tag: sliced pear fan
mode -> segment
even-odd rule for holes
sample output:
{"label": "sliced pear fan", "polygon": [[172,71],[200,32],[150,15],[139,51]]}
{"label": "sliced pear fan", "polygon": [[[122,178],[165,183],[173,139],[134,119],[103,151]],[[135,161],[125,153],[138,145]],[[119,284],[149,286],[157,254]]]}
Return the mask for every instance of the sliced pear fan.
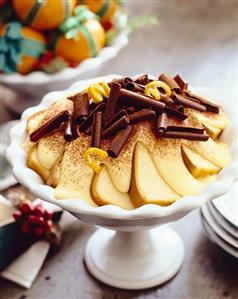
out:
{"label": "sliced pear fan", "polygon": [[187,147],[186,146],[182,146],[182,156],[185,164],[191,173],[195,178],[199,178],[218,173],[221,169],[212,163],[206,160],[201,156]]}
{"label": "sliced pear fan", "polygon": [[161,205],[166,206],[172,203],[180,196],[172,190],[161,177],[157,171],[149,153],[146,147],[142,143],[138,142],[136,145],[134,153],[133,162],[132,179],[130,193],[131,199],[136,207],[146,204],[152,203]]}
{"label": "sliced pear fan", "polygon": [[39,161],[38,159],[37,152],[37,144],[35,144],[29,151],[27,157],[27,166],[35,171],[41,176],[44,181],[47,181],[48,177],[49,177],[50,171],[43,166],[42,165]]}
{"label": "sliced pear fan", "polygon": [[221,133],[222,131],[223,130],[219,128],[214,126],[209,123],[205,122],[202,123],[205,128],[205,130],[210,137],[214,139],[217,139]]}
{"label": "sliced pear fan", "polygon": [[61,174],[61,164],[63,157],[63,155],[58,158],[50,171],[50,172],[49,176],[47,180],[47,185],[51,186],[55,188],[58,184]]}
{"label": "sliced pear fan", "polygon": [[211,114],[207,115],[193,111],[191,113],[193,117],[194,117],[204,126],[207,133],[211,138],[216,139],[217,139],[222,132],[226,127],[228,124],[228,119],[226,115],[222,112],[221,112],[218,114]]}
{"label": "sliced pear fan", "polygon": [[189,171],[184,163],[181,150],[181,140],[161,139],[162,140],[157,140],[155,148],[152,154],[153,160],[159,173],[170,187],[176,192],[182,196],[191,195],[197,195],[201,191],[205,184],[196,179]]}
{"label": "sliced pear fan", "polygon": [[206,142],[194,141],[188,141],[184,140],[182,141],[183,145],[185,145],[193,151],[200,155],[205,159],[216,165],[216,166],[220,168],[224,168],[230,161],[231,157],[230,156],[229,146],[223,142],[219,142],[215,141],[211,138],[209,138]]}
{"label": "sliced pear fan", "polygon": [[54,196],[59,199],[72,198],[79,198],[86,201],[91,204],[95,206],[95,204],[91,196],[90,190],[91,184],[92,179],[94,174],[93,170],[85,164],[83,157],[83,153],[90,145],[90,138],[85,136],[80,135],[78,138],[66,145],[64,155],[61,164],[61,173],[59,181],[57,186],[54,192]]}
{"label": "sliced pear fan", "polygon": [[228,123],[229,123],[228,118],[223,112],[221,112],[218,114],[213,114],[209,116],[204,115],[206,114],[199,113],[194,111],[193,114],[193,116],[197,118],[201,123],[205,123],[218,128],[222,130],[223,130],[227,127]]}
{"label": "sliced pear fan", "polygon": [[65,146],[65,142],[64,137],[62,132],[57,132],[49,136],[44,137],[39,140],[37,152],[39,162],[46,168],[50,170],[53,166],[57,160],[63,154]]}
{"label": "sliced pear fan", "polygon": [[99,205],[111,205],[109,204],[115,205],[128,210],[133,209],[134,207],[130,199],[130,197],[128,193],[122,193],[117,190],[112,183],[108,172],[105,166],[102,166],[101,171],[97,174],[94,175],[91,186],[91,194],[94,201]]}

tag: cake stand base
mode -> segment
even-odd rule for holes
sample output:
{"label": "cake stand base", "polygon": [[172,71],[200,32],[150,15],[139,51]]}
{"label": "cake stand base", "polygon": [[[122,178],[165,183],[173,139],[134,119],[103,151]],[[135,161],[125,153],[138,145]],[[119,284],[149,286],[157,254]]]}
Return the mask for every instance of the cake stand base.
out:
{"label": "cake stand base", "polygon": [[182,240],[176,232],[167,226],[163,226],[156,229],[137,232],[129,232],[115,231],[104,229],[97,230],[90,238],[86,246],[85,255],[85,260],[87,268],[93,276],[102,282],[111,286],[124,289],[143,289],[153,287],[157,285],[162,284],[171,279],[179,270],[183,260],[184,254],[184,248]]}

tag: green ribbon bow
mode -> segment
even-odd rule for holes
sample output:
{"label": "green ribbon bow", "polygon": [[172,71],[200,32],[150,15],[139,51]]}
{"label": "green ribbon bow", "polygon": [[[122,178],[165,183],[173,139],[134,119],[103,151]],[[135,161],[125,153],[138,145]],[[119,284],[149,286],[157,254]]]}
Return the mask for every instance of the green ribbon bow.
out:
{"label": "green ribbon bow", "polygon": [[45,45],[41,43],[34,40],[27,39],[22,36],[22,25],[18,22],[11,22],[6,25],[5,33],[0,39],[0,71],[3,71],[3,73],[12,73],[16,72],[17,65],[20,63],[22,55],[26,55],[32,57],[38,57],[44,53],[45,49]]}
{"label": "green ribbon bow", "polygon": [[78,5],[74,10],[74,15],[67,18],[66,19],[61,25],[59,29],[60,29],[60,31],[64,33],[66,38],[69,39],[73,38],[77,40],[77,35],[80,30],[81,32],[81,29],[85,21],[92,19],[98,19],[98,18],[95,14],[88,10],[87,6],[83,5]]}

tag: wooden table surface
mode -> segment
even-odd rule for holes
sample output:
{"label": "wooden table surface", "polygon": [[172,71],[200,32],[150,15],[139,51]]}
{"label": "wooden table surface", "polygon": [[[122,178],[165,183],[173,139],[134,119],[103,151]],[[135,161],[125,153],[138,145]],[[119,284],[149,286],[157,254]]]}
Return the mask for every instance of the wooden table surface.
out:
{"label": "wooden table surface", "polygon": [[[193,0],[167,1],[125,1],[131,15],[146,13],[152,13],[158,17],[160,21],[159,26],[149,29],[140,29],[131,35],[129,45],[107,66],[102,70],[101,74],[116,73],[126,75],[145,73],[159,74],[163,72],[174,74],[180,73],[192,86],[206,86],[212,89],[218,97],[234,102],[237,98],[237,60],[238,26],[237,22],[238,2],[230,0]],[[0,277],[0,299],[18,299],[22,298],[41,299],[133,299],[137,298],[150,299],[158,298],[163,299],[211,299],[226,298],[233,299],[238,298],[238,261],[227,254],[207,239],[202,227],[198,209],[171,226],[181,235],[185,245],[185,259],[181,270],[173,280],[161,286],[143,291],[129,291],[114,289],[96,281],[86,270],[83,263],[83,251],[87,240],[94,228],[81,222],[70,216],[64,230],[64,236],[62,245],[59,250],[50,253],[40,273],[30,290],[26,290]],[[1,122],[11,118],[1,104]],[[4,91],[0,94],[4,97]]]}

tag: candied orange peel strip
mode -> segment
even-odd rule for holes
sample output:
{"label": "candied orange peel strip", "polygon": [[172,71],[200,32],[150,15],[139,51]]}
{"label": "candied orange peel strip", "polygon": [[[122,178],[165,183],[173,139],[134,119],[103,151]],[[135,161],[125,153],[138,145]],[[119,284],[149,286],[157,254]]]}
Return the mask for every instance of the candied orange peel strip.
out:
{"label": "candied orange peel strip", "polygon": [[104,97],[108,98],[110,93],[110,88],[107,83],[103,82],[99,82],[99,83],[92,84],[92,85],[88,87],[87,91],[88,95],[92,98],[93,102],[98,103],[102,102]]}
{"label": "candied orange peel strip", "polygon": [[83,153],[83,157],[85,162],[89,167],[93,169],[95,173],[99,173],[101,169],[100,163],[93,161],[91,155],[95,155],[100,157],[100,158],[104,159],[108,158],[108,153],[105,151],[101,149],[94,147],[90,147]]}
{"label": "candied orange peel strip", "polygon": [[154,97],[156,100],[160,100],[161,97],[160,92],[158,88],[159,88],[163,89],[167,97],[168,95],[168,98],[171,94],[171,90],[170,88],[165,82],[157,80],[155,80],[147,84],[144,91],[145,95]]}

